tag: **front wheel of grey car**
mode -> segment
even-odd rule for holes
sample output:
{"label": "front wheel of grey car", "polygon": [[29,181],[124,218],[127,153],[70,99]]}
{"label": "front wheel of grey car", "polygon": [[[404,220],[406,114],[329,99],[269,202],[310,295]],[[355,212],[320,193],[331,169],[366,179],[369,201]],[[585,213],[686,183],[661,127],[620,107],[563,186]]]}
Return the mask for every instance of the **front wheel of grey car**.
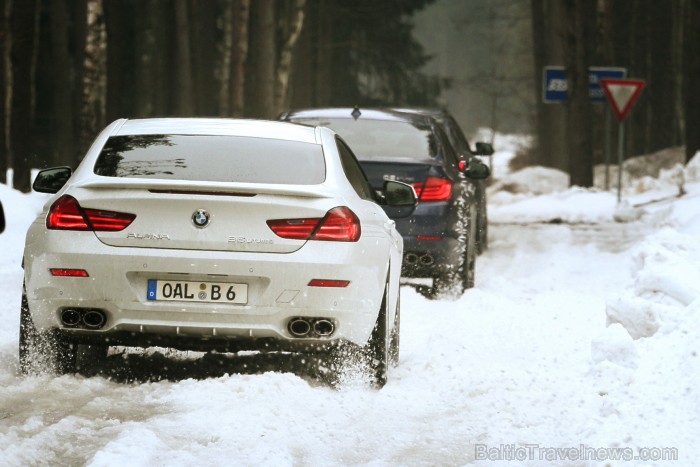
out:
{"label": "front wheel of grey car", "polygon": [[35,328],[28,305],[26,294],[23,293],[21,305],[19,335],[19,367],[20,373],[26,375],[33,374],[52,373],[63,374],[75,372],[77,355],[76,346],[69,342],[54,330],[40,332]]}

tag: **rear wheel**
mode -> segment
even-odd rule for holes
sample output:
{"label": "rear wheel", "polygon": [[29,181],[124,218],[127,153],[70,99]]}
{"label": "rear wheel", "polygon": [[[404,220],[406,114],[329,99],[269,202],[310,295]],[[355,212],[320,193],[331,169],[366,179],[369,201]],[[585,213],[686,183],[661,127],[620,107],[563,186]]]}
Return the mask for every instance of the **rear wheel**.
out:
{"label": "rear wheel", "polygon": [[477,253],[481,254],[488,249],[488,229],[487,206],[486,201],[483,197],[479,203],[479,209],[477,227],[477,236],[478,240],[477,245]]}
{"label": "rear wheel", "polygon": [[475,270],[477,251],[477,238],[479,231],[477,221],[476,209],[473,205],[470,210],[470,215],[468,221],[468,225],[467,230],[468,234],[465,243],[466,243],[461,270],[461,276],[463,289],[466,290],[474,287],[475,283]]}
{"label": "rear wheel", "polygon": [[475,270],[477,251],[476,241],[478,232],[476,221],[476,207],[472,204],[469,209],[469,214],[466,220],[466,225],[463,244],[462,242],[459,251],[455,252],[457,259],[453,264],[444,265],[442,269],[433,279],[433,289],[430,298],[451,297],[457,298],[462,295],[465,290],[475,287]]}
{"label": "rear wheel", "polygon": [[55,330],[40,332],[35,328],[28,305],[26,293],[23,293],[21,305],[19,337],[19,369],[22,374],[31,374],[52,373],[63,374],[75,372],[76,368],[76,346],[68,341]]}
{"label": "rear wheel", "polygon": [[391,332],[390,336],[389,359],[390,364],[395,367],[399,364],[400,356],[400,293],[397,297],[397,303],[394,318],[394,327]]}
{"label": "rear wheel", "polygon": [[370,372],[370,376],[374,385],[378,388],[382,388],[387,383],[387,376],[388,364],[390,359],[389,354],[390,340],[388,334],[387,315],[389,287],[387,283],[377,319],[368,343],[365,349],[365,353]]}

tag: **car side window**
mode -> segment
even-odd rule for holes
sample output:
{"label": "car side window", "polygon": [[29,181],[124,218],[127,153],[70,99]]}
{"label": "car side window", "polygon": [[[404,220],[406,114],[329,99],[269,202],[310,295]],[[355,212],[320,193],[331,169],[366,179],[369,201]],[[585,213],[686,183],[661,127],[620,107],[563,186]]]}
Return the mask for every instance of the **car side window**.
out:
{"label": "car side window", "polygon": [[348,179],[355,190],[360,197],[366,200],[372,201],[376,201],[375,194],[364,172],[351,150],[340,138],[336,137],[336,142],[340,156],[343,169]]}
{"label": "car side window", "polygon": [[457,162],[458,156],[455,150],[449,140],[447,136],[442,129],[438,126],[435,127],[435,132],[438,136],[441,145],[444,150],[445,154],[445,160],[452,162]]}

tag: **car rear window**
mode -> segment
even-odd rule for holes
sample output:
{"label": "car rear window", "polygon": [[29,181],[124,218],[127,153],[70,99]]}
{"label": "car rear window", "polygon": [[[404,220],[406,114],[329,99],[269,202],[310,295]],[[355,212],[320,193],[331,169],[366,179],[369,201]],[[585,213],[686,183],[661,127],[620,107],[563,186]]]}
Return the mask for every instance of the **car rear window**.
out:
{"label": "car rear window", "polygon": [[317,126],[323,126],[331,128],[345,140],[359,160],[368,160],[376,158],[397,158],[421,160],[431,160],[439,156],[435,136],[430,126],[424,126],[403,121],[341,118],[307,117],[291,117],[290,121]]}
{"label": "car rear window", "polygon": [[108,139],[95,164],[94,173],[104,176],[117,177],[203,181],[312,185],[322,183],[325,179],[325,159],[320,145],[303,142],[249,137],[202,135],[169,135],[135,135],[113,136]]}

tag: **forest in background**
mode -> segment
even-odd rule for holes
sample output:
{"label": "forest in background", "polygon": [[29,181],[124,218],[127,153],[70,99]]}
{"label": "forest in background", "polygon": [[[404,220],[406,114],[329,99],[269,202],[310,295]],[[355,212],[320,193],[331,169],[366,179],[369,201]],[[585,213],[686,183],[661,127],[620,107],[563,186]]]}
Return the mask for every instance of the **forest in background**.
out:
{"label": "forest in background", "polygon": [[284,108],[327,105],[350,106],[377,106],[398,103],[433,105],[440,91],[441,80],[420,71],[428,59],[412,35],[411,15],[431,0],[351,1],[325,0],[0,0],[0,55],[4,61],[0,77],[0,102],[4,103],[0,127],[0,182],[5,182],[6,168],[13,168],[13,187],[28,192],[31,168],[64,165],[75,167],[98,132],[114,119],[160,116],[226,116],[274,119]]}
{"label": "forest in background", "polygon": [[[499,114],[521,119],[537,138],[527,162],[569,171],[574,185],[591,186],[593,164],[602,160],[604,105],[588,103],[588,66],[627,67],[629,77],[645,79],[647,86],[626,122],[626,153],[631,156],[685,143],[688,156],[700,148],[700,94],[696,83],[700,80],[700,0],[461,0],[450,3],[450,8],[464,8],[461,28],[481,28],[485,58],[465,65],[474,79],[460,80],[441,71],[412,33],[415,14],[449,0],[91,0],[0,0],[0,103],[0,182],[5,182],[6,168],[13,168],[13,187],[28,192],[30,168],[60,165],[75,166],[99,130],[113,119],[158,116],[229,116],[270,119],[288,107],[436,105],[450,107],[449,86],[481,86],[488,102],[472,111],[482,113],[484,125],[498,128]],[[569,78],[569,98],[566,104],[542,104],[542,67],[549,65],[565,65]],[[512,59],[513,55],[531,57],[529,69]],[[515,43],[516,31],[524,31],[529,36]],[[434,37],[447,25],[433,24]],[[437,55],[455,48],[450,42],[444,50],[430,51]]]}
{"label": "forest in background", "polygon": [[[646,154],[668,147],[685,145],[687,160],[700,150],[700,9],[700,0],[531,0],[536,103],[536,120],[537,152],[532,162],[566,171],[570,174],[572,185],[591,186],[593,179],[592,165],[602,162],[604,139],[605,112],[609,110],[609,105],[593,105],[589,102],[587,69],[591,66],[626,67],[628,77],[645,80],[646,86],[625,121],[625,148],[627,156]],[[542,100],[542,68],[548,65],[564,65],[567,71],[569,99],[565,105],[545,104]],[[617,137],[618,124],[614,124],[613,142]]]}

